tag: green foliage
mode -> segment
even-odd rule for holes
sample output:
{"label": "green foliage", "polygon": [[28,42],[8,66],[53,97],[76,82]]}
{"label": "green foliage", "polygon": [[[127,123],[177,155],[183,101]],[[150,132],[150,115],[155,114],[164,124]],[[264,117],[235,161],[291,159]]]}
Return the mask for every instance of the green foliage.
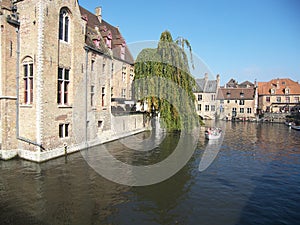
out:
{"label": "green foliage", "polygon": [[[194,103],[195,97],[193,93],[193,89],[196,84],[195,80],[191,75],[189,69],[189,63],[186,55],[184,51],[184,45],[180,42],[181,46],[174,42],[170,32],[166,31],[161,34],[161,36],[157,48],[153,49],[148,48],[141,51],[138,56],[135,65],[135,80],[134,84],[135,90],[135,98],[148,103],[149,106],[160,113],[162,120],[162,125],[169,130],[189,130],[199,123],[199,118],[196,112]],[[191,47],[188,42],[184,42],[189,44],[189,48],[191,51]]]}

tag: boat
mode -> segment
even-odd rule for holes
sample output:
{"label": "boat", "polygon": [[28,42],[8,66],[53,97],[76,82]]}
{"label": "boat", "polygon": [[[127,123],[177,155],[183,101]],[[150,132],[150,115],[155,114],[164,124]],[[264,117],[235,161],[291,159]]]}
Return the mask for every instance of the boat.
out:
{"label": "boat", "polygon": [[219,128],[208,128],[207,130],[206,128],[205,134],[205,138],[209,140],[219,139],[220,138],[222,134],[222,130]]}
{"label": "boat", "polygon": [[292,123],[291,128],[295,130],[299,130],[300,132],[300,125],[297,125],[293,124]]}
{"label": "boat", "polygon": [[293,122],[285,121],[285,125],[289,126],[290,128],[292,124],[292,123]]}

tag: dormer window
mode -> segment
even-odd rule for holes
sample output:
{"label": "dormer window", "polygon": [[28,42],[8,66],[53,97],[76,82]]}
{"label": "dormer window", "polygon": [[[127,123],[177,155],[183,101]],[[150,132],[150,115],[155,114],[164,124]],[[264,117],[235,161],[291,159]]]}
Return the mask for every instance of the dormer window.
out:
{"label": "dormer window", "polygon": [[240,97],[243,98],[244,96],[244,92],[240,92]]}
{"label": "dormer window", "polygon": [[112,47],[112,36],[111,32],[109,32],[106,38],[106,44],[109,49],[113,48]]}
{"label": "dormer window", "polygon": [[125,60],[125,43],[123,43],[121,47],[121,49],[120,56],[122,60]]}
{"label": "dormer window", "polygon": [[96,47],[99,48],[100,46],[100,40],[96,39],[93,40],[93,41]]}
{"label": "dormer window", "polygon": [[275,89],[273,87],[271,90],[270,88],[270,93],[273,94],[275,94]]}
{"label": "dormer window", "polygon": [[290,93],[290,89],[289,88],[285,88],[285,94],[289,94]]}
{"label": "dormer window", "polygon": [[229,92],[227,92],[227,97],[230,97],[231,93]]}

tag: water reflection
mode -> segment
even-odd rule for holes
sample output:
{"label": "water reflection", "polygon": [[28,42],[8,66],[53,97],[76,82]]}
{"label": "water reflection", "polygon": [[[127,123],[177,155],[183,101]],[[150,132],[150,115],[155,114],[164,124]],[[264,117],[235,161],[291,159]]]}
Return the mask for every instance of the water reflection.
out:
{"label": "water reflection", "polygon": [[[1,224],[155,224],[297,224],[300,218],[298,213],[300,198],[300,132],[290,130],[282,124],[233,123],[229,122],[223,124],[225,131],[224,138],[220,150],[211,164],[207,169],[200,173],[198,169],[200,161],[209,143],[204,138],[204,131],[200,136],[195,153],[187,165],[171,178],[161,183],[145,187],[129,187],[111,182],[103,178],[90,168],[79,153],[40,164],[33,163],[21,160],[0,161],[0,209]],[[178,134],[168,134],[160,147],[165,150],[161,152],[155,150],[149,153],[139,152],[134,153],[118,143],[112,142],[106,145],[115,156],[127,163],[145,164],[154,162],[165,157],[171,150],[167,146],[174,144],[178,138]],[[141,134],[147,138],[147,133]]]}

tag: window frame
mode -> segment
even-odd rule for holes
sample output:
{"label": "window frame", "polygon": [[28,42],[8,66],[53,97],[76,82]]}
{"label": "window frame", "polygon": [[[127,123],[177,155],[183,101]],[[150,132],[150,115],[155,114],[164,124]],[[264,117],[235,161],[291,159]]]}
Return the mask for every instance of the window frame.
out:
{"label": "window frame", "polygon": [[58,135],[60,139],[67,138],[69,138],[69,131],[70,123],[60,123],[59,126]]}
{"label": "window frame", "polygon": [[[57,86],[57,104],[62,105],[68,105],[69,103],[69,94],[70,76],[70,69],[66,68],[58,67],[58,71]],[[60,70],[61,72],[61,77],[60,74]]]}
{"label": "window frame", "polygon": [[23,66],[23,72],[24,90],[24,104],[29,105],[31,105],[33,102],[33,94],[34,84],[34,80],[33,71],[34,73],[33,66],[33,61],[31,58],[27,60],[24,60],[22,64]]}
{"label": "window frame", "polygon": [[70,35],[70,14],[68,9],[67,8],[63,8],[60,10],[59,17],[59,40],[64,42],[69,43]]}

